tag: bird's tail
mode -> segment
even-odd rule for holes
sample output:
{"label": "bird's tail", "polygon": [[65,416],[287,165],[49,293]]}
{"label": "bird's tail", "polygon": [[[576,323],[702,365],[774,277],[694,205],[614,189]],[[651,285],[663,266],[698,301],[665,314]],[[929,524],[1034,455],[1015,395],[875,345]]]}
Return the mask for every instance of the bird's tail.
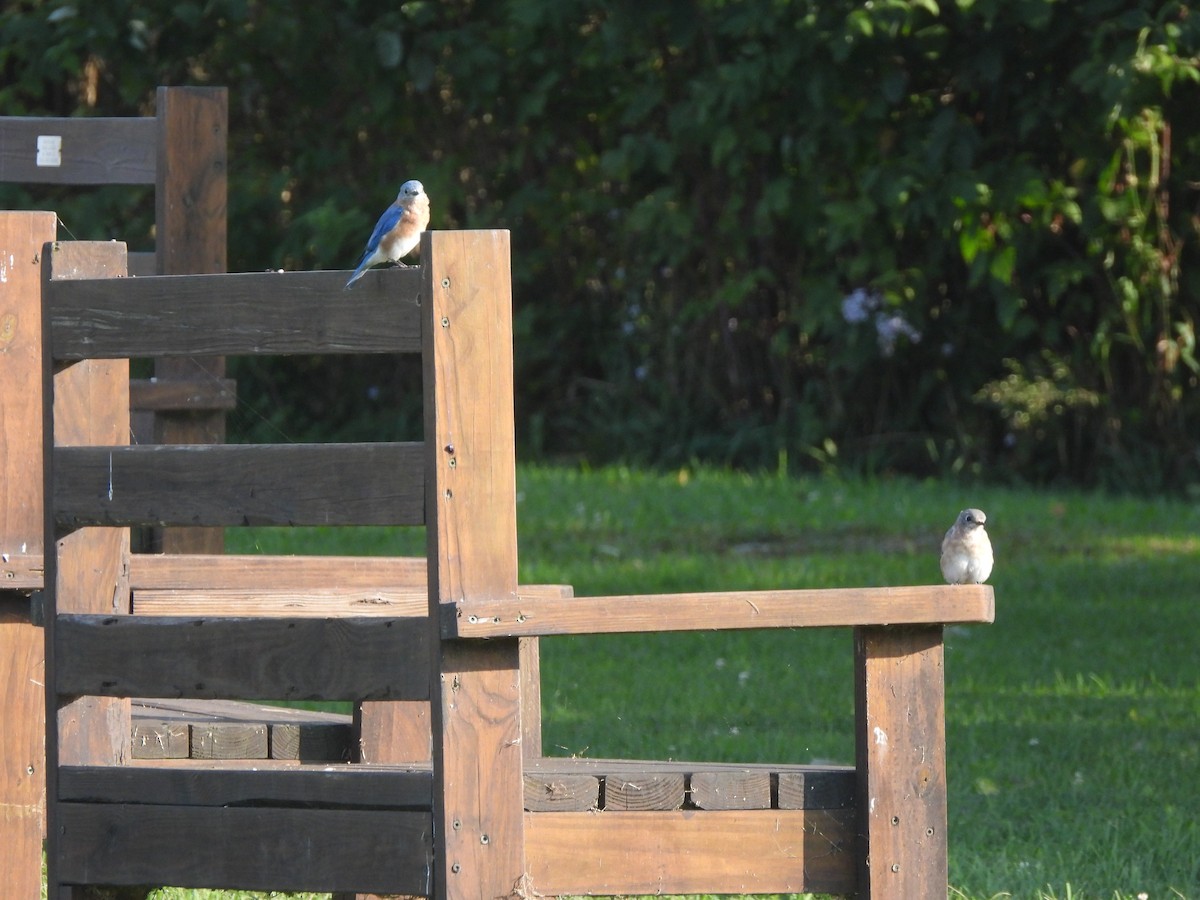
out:
{"label": "bird's tail", "polygon": [[367,267],[361,264],[352,274],[344,286],[344,290],[349,290],[356,281],[360,279],[365,272]]}

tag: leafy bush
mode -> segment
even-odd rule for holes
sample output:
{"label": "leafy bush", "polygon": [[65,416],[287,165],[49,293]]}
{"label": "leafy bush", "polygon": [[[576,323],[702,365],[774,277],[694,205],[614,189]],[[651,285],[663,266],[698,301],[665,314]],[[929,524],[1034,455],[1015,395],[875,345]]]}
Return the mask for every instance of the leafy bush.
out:
{"label": "leafy bush", "polygon": [[[123,0],[80,15],[68,2],[11,5],[0,19],[0,113],[129,114],[146,109],[156,83],[221,83],[231,87],[231,268],[347,268],[399,182],[420,176],[434,200],[434,227],[509,227],[514,235],[519,419],[529,452],[673,463],[697,458],[748,466],[823,463],[920,472],[941,470],[1154,487],[1196,481],[1198,392],[1196,237],[1200,139],[1196,116],[1200,20],[1181,2],[1001,0],[651,4],[511,0],[506,4],[412,2],[386,8],[353,0],[328,9],[274,0],[158,3]],[[266,397],[366,396],[368,386],[394,383],[384,372],[337,372],[333,383],[292,382],[268,366],[238,372],[245,400],[273,419]],[[148,235],[148,213],[132,214],[127,194],[108,203],[53,197],[78,236]],[[1005,386],[1037,391],[1047,377],[1066,395],[1096,402],[1048,406],[1038,429],[1020,427],[1020,406],[994,402]],[[352,402],[296,430],[353,428],[370,413]],[[31,199],[0,193],[7,206]]]}

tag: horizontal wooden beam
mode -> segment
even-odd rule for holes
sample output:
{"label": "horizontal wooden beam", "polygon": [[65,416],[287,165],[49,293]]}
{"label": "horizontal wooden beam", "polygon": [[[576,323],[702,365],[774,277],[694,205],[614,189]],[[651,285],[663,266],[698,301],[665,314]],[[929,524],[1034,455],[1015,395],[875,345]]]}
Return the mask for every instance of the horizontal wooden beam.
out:
{"label": "horizontal wooden beam", "polygon": [[213,445],[147,445],[100,447],[57,447],[54,452],[54,502],[59,527],[151,525],[237,526],[244,525],[419,525],[424,523],[424,462],[422,445],[411,443],[370,443],[366,444]]}
{"label": "horizontal wooden beam", "polygon": [[852,893],[857,889],[854,858],[855,830],[852,810],[759,810],[713,811],[679,810],[658,812],[529,812],[525,814],[525,848],[530,891],[542,895],[697,894]]}
{"label": "horizontal wooden beam", "polygon": [[329,271],[160,276],[135,278],[55,280],[48,287],[52,353],[55,360],[175,356],[410,353],[420,353],[419,267],[389,269],[344,291],[347,272]]}
{"label": "horizontal wooden beam", "polygon": [[164,698],[306,700],[428,700],[429,631],[423,619],[343,618],[274,618],[59,615],[54,628],[57,665],[56,687],[60,696],[81,695]]}
{"label": "horizontal wooden beam", "polygon": [[134,589],[203,589],[215,585],[234,590],[278,589],[300,590],[312,587],[323,588],[335,583],[339,588],[354,589],[418,587],[425,590],[428,563],[424,557],[385,557],[300,556],[236,554],[218,555],[184,554],[134,554],[130,559],[130,583]]}
{"label": "horizontal wooden beam", "polygon": [[61,831],[58,876],[66,883],[108,885],[169,884],[173,886],[256,890],[428,894],[432,860],[432,824],[429,812],[293,808],[272,806],[200,808],[174,805],[74,803],[59,804],[57,826]]}
{"label": "horizontal wooden beam", "polygon": [[670,761],[650,761],[540,757],[526,760],[524,769],[526,809],[533,811],[652,809],[698,808],[703,809],[852,809],[856,793],[856,770],[849,766],[798,766]]}
{"label": "horizontal wooden beam", "polygon": [[156,379],[135,379],[130,381],[130,410],[181,411],[233,410],[237,407],[236,383],[233,379],[219,378],[210,375],[186,380]]}
{"label": "horizontal wooden beam", "polygon": [[0,555],[0,590],[28,591],[42,589],[44,578],[44,559],[41,553],[36,554],[4,552]]}
{"label": "horizontal wooden beam", "polygon": [[822,589],[583,597],[564,599],[542,596],[476,599],[444,608],[443,634],[448,637],[475,638],[568,634],[818,627],[901,624],[986,623],[994,621],[994,594],[990,585],[933,585],[850,589]]}
{"label": "horizontal wooden beam", "polygon": [[428,768],[352,765],[209,766],[204,764],[159,766],[147,763],[130,766],[64,766],[59,769],[58,794],[63,801],[141,804],[165,803],[176,806],[230,806],[303,804],[314,807],[324,806],[387,809],[430,810],[432,802],[432,773]]}
{"label": "horizontal wooden beam", "polygon": [[133,590],[133,612],[138,615],[169,616],[277,616],[294,617],[305,616],[328,617],[342,616],[375,617],[425,617],[428,613],[428,594],[423,587],[406,589],[370,588],[307,588],[298,590],[274,589],[231,590],[224,587],[176,590]]}
{"label": "horizontal wooden beam", "polygon": [[156,180],[157,123],[155,118],[84,118],[6,117],[0,120],[0,180],[19,183],[86,184],[154,184]]}

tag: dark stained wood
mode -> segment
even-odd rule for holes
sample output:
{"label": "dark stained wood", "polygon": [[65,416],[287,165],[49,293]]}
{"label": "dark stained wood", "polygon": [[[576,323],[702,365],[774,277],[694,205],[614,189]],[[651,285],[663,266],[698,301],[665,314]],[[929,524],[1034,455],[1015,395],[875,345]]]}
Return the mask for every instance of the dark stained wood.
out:
{"label": "dark stained wood", "polygon": [[[343,291],[347,273],[332,271],[163,276],[110,281],[101,279],[54,286],[52,293],[53,352],[57,359],[155,357],[176,355],[194,349],[205,354],[248,355],[415,353],[420,348],[419,268],[389,269],[360,289]],[[187,376],[192,380],[199,374],[194,368]]]}
{"label": "dark stained wood", "polygon": [[856,787],[856,770],[852,767],[811,767],[801,770],[779,772],[777,776],[777,806],[782,809],[832,809],[851,808],[855,805]]}
{"label": "dark stained wood", "polygon": [[[422,237],[425,436],[427,446],[431,629],[436,630],[441,605],[516,595],[517,583],[516,504],[510,254],[508,232],[426,232]],[[487,642],[442,641],[432,655],[431,682],[436,851],[434,893],[449,900],[487,900],[519,890],[524,874],[521,698],[518,641],[501,639]]]}
{"label": "dark stained wood", "polygon": [[131,410],[177,410],[198,411],[235,409],[237,404],[236,383],[233,379],[204,377],[189,380],[161,381],[154,379],[138,379],[130,382],[130,394]]}
{"label": "dark stained wood", "polygon": [[182,618],[170,617],[76,615],[60,617],[56,625],[58,649],[70,652],[60,657],[57,684],[59,693],[130,697],[237,698],[256,697],[283,700],[422,699],[428,696],[428,680],[421,666],[428,662],[428,629],[420,619],[342,618]]}
{"label": "dark stained wood", "polygon": [[860,879],[859,896],[876,900],[944,896],[947,890],[948,867],[943,658],[943,628],[936,625],[891,628],[863,627],[855,630],[856,682],[856,747],[858,778],[857,800],[859,827],[858,863]]}
{"label": "dark stained wood", "polygon": [[341,890],[427,892],[432,845],[429,812],[313,809],[282,807],[186,807],[140,804],[63,803],[60,818],[64,851],[60,876],[67,882],[126,885],[161,883],[190,887],[325,891]]}
{"label": "dark stained wood", "polygon": [[113,447],[67,447],[55,449],[54,502],[58,526],[161,524],[236,525],[423,525],[424,514],[422,448],[420,444],[364,444],[210,445],[160,445]]}
{"label": "dark stained wood", "polygon": [[848,811],[765,810],[715,811],[680,810],[672,812],[530,812],[525,814],[525,848],[529,878],[526,888],[530,895],[595,894],[675,894],[853,893],[855,887],[853,815]]}
{"label": "dark stained wood", "polygon": [[[226,272],[227,266],[228,91],[222,87],[159,87],[156,97],[157,140],[156,231],[156,272],[163,275],[187,275]],[[158,443],[224,443],[226,426],[224,410],[187,408],[178,410],[160,409],[154,417],[153,440]],[[156,381],[191,383],[203,379],[215,385],[224,381],[225,361],[223,357],[156,358]],[[158,549],[178,553],[220,553],[223,549],[223,532],[218,528],[153,529],[150,542]]]}
{"label": "dark stained wood", "polygon": [[732,771],[699,771],[690,775],[688,797],[692,806],[708,810],[751,809],[772,809],[771,782],[771,773],[764,769],[750,769],[742,772]]}
{"label": "dark stained wood", "polygon": [[994,595],[990,585],[932,585],[851,589],[821,589],[559,598],[542,595],[471,599],[443,611],[443,628],[447,636],[483,637],[626,632],[817,627],[886,624],[985,623],[994,620]]}
{"label": "dark stained wood", "polygon": [[4,409],[0,417],[0,705],[0,845],[0,882],[15,897],[37,897],[40,891],[43,818],[43,739],[45,700],[42,691],[43,632],[31,621],[28,595],[20,591],[43,587],[42,449],[38,440],[42,425],[40,294],[42,244],[55,238],[56,216],[51,212],[0,212],[0,334],[0,395]]}
{"label": "dark stained wood", "polygon": [[283,805],[304,803],[312,807],[359,807],[373,809],[428,810],[432,801],[432,775],[428,767],[422,769],[398,767],[346,765],[267,765],[257,764],[237,766],[227,763],[142,764],[122,767],[63,767],[60,778],[63,800],[137,804],[166,803],[177,806]]}
{"label": "dark stained wood", "polygon": [[[74,184],[153,184],[156,178],[155,121],[150,118],[106,118],[102,119],[25,117],[2,117],[0,121],[0,181],[25,183]],[[61,137],[61,160],[58,166],[38,165],[38,140],[40,136]]]}
{"label": "dark stained wood", "polygon": [[44,626],[46,721],[46,851],[48,896],[63,900],[74,894],[61,888],[59,851],[63,847],[56,788],[58,763],[123,765],[131,756],[130,705],[128,699],[93,697],[68,698],[58,692],[56,648],[57,616],[61,612],[121,614],[128,612],[128,573],[129,535],[126,529],[83,529],[59,539],[52,512],[53,445],[120,444],[129,439],[128,364],[125,360],[89,361],[57,373],[47,353],[49,331],[44,306],[49,284],[55,279],[114,278],[125,274],[125,246],[115,242],[82,242],[69,244],[45,244],[42,253],[42,321],[43,473],[45,573],[46,580]]}

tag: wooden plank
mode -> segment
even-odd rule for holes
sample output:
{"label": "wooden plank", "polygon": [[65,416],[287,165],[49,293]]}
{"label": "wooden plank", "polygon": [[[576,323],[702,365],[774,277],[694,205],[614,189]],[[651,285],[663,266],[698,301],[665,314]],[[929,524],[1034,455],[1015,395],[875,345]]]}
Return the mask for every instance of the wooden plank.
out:
{"label": "wooden plank", "polygon": [[351,726],[348,720],[344,723],[279,723],[270,725],[270,758],[310,761],[349,761],[351,757]]}
{"label": "wooden plank", "polygon": [[251,555],[174,555],[138,554],[131,558],[130,580],[135,590],[205,589],[217,584],[231,590],[287,589],[296,591],[331,587],[331,580],[344,589],[390,589],[417,588],[426,591],[427,565],[425,557],[362,557]]}
{"label": "wooden plank", "polygon": [[422,448],[420,444],[378,443],[370,444],[192,445],[56,448],[55,457],[54,502],[58,526],[162,524],[247,525],[420,525],[424,520]]}
{"label": "wooden plank", "polygon": [[[43,351],[42,379],[43,495],[46,499],[43,532],[46,572],[44,635],[45,658],[47,793],[46,849],[48,897],[67,900],[57,866],[62,839],[57,796],[57,765],[62,764],[124,764],[131,756],[131,731],[129,700],[120,698],[86,697],[67,699],[57,691],[56,638],[59,612],[122,614],[128,611],[129,531],[122,529],[84,529],[59,538],[52,511],[53,455],[54,445],[119,444],[129,440],[128,365],[126,360],[88,361],[56,374],[52,362]],[[45,352],[49,330],[45,309],[48,286],[57,280],[85,278],[116,278],[126,273],[125,246],[112,241],[45,245],[42,254],[42,347]]]}
{"label": "wooden plank", "polygon": [[[224,273],[227,269],[228,90],[222,87],[159,87],[156,96],[157,141],[156,228],[156,273],[166,275]],[[226,431],[225,413],[219,409],[179,411],[161,408],[154,418],[153,442],[177,444],[224,443]],[[223,357],[156,358],[154,375],[159,383],[190,383],[200,378],[216,385],[224,380],[226,365]],[[221,553],[225,538],[220,528],[178,527],[151,531],[151,544],[157,549],[177,553]]]}
{"label": "wooden plank", "polygon": [[132,410],[175,411],[188,411],[233,410],[237,406],[236,383],[233,379],[212,377],[196,377],[186,380],[135,379],[130,382],[130,401]]}
{"label": "wooden plank", "polygon": [[524,776],[524,806],[527,811],[541,812],[598,810],[600,806],[600,778],[594,775],[578,774],[563,774],[555,775],[526,772]]}
{"label": "wooden plank", "polygon": [[340,618],[335,619],[287,618],[269,619],[74,615],[58,617],[56,638],[59,657],[57,689],[61,695],[78,694],[121,697],[266,698],[281,700],[427,699],[428,628],[418,619]]}
{"label": "wooden plank", "polygon": [[0,595],[0,701],[3,705],[3,724],[0,728],[0,840],[5,850],[0,855],[0,882],[13,897],[38,897],[41,889],[41,866],[43,817],[44,752],[43,745],[44,700],[40,686],[42,678],[41,630],[30,623],[28,602],[17,604]]}
{"label": "wooden plank", "polygon": [[383,810],[428,810],[432,802],[432,774],[427,766],[423,769],[396,767],[348,765],[235,765],[188,762],[181,764],[150,764],[121,767],[63,767],[60,779],[63,800],[105,803],[146,804],[165,803],[176,806],[226,806],[307,804],[311,806],[356,807]]}
{"label": "wooden plank", "polygon": [[[44,563],[43,556],[40,552],[36,554],[0,552],[0,591],[10,591],[25,592],[42,589],[44,582]],[[28,546],[32,542],[20,541],[14,544],[20,546]],[[40,534],[35,545],[41,546]],[[40,473],[40,460],[37,468]]]}
{"label": "wooden plank", "polygon": [[772,780],[770,771],[753,769],[741,772],[713,770],[695,772],[690,775],[688,797],[692,806],[707,810],[772,809]]}
{"label": "wooden plank", "polygon": [[175,886],[295,891],[365,891],[427,894],[431,855],[430,815],[426,812],[242,807],[210,808],[136,804],[65,803],[62,810],[63,848],[59,868],[63,882],[123,885],[168,883]]}
{"label": "wooden plank", "polygon": [[52,350],[57,360],[139,357],[156,358],[190,352],[207,355],[367,354],[418,352],[420,344],[419,268],[385,270],[379,279],[365,280],[351,292],[343,291],[346,272],[326,271],[164,276],[56,284],[52,291]]}
{"label": "wooden plank", "polygon": [[[431,628],[436,628],[440,605],[516,595],[517,562],[511,288],[509,234],[501,231],[425,232],[421,243],[424,327],[424,383],[428,486]],[[519,649],[516,639],[485,642],[442,641],[434,652],[431,673],[436,852],[434,894],[451,900],[507,896],[522,885],[524,873],[522,748]]]}
{"label": "wooden plank", "polygon": [[859,858],[860,896],[874,900],[942,896],[947,892],[948,865],[943,656],[942,626],[858,628],[855,634],[856,676],[856,749],[859,778],[857,800],[860,834]]}
{"label": "wooden plank", "polygon": [[131,759],[185,759],[191,756],[191,730],[189,725],[180,722],[135,720],[132,727],[132,744]]}
{"label": "wooden plank", "polygon": [[525,848],[529,877],[526,889],[543,895],[688,894],[852,893],[856,886],[853,855],[854,835],[853,815],[846,811],[792,811],[770,810],[720,811],[681,810],[672,812],[531,812],[525,814]]}
{"label": "wooden plank", "polygon": [[852,767],[811,767],[803,770],[779,772],[777,776],[777,806],[782,809],[838,809],[855,807],[857,771]]}
{"label": "wooden plank", "polygon": [[670,810],[683,808],[686,792],[686,779],[682,773],[660,773],[639,774],[632,776],[611,775],[605,779],[603,789],[603,809],[608,810],[623,811]]}
{"label": "wooden plank", "polygon": [[586,597],[564,598],[521,596],[469,599],[443,611],[443,632],[446,636],[470,638],[535,635],[815,627],[898,624],[985,623],[994,621],[994,595],[990,585],[934,585],[853,589],[849,588]]}
{"label": "wooden plank", "polygon": [[28,597],[9,589],[34,590],[43,587],[42,447],[37,439],[42,427],[41,335],[40,320],[41,247],[55,238],[56,216],[51,212],[0,212],[0,367],[0,393],[4,409],[0,417],[0,705],[0,847],[0,881],[14,897],[36,897],[40,892],[44,803],[43,740],[45,701],[42,691],[43,632],[31,622]]}
{"label": "wooden plank", "polygon": [[235,701],[200,701],[178,699],[174,700],[134,700],[133,705],[133,759],[193,758],[193,727],[198,732],[215,723],[245,723],[263,725],[268,730],[269,759],[314,762],[345,762],[350,758],[351,738],[351,718],[347,715]]}
{"label": "wooden plank", "polygon": [[[2,117],[0,121],[0,181],[23,183],[74,184],[154,184],[156,176],[156,164],[154,144],[155,122],[154,118],[88,118]],[[54,149],[54,138],[58,138],[57,164]],[[39,165],[39,138],[42,144],[41,163]]]}
{"label": "wooden plank", "polygon": [[191,758],[216,760],[231,759],[268,759],[270,755],[268,726],[264,723],[226,722],[215,722],[191,726],[191,739],[190,754]]}
{"label": "wooden plank", "polygon": [[428,597],[425,590],[348,589],[266,590],[230,590],[220,588],[216,589],[160,590],[133,590],[133,613],[141,615],[169,615],[300,616],[329,617],[333,616],[424,617],[428,611]]}

